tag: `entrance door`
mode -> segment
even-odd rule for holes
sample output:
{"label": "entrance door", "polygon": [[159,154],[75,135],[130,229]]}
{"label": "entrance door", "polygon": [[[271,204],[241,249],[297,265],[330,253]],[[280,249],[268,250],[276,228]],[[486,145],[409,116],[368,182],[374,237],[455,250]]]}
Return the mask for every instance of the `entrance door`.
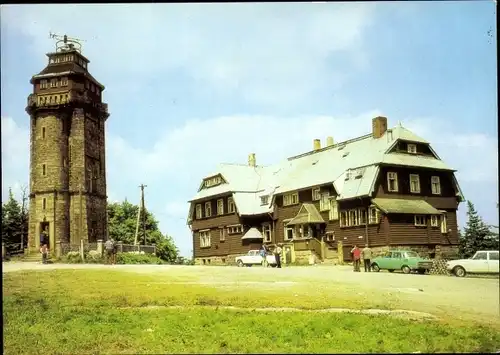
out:
{"label": "entrance door", "polygon": [[52,250],[50,249],[53,248],[51,235],[50,232],[50,222],[40,222],[39,233],[38,237],[37,235],[38,241],[38,245],[40,245],[40,237],[42,232],[45,232],[47,238],[48,246],[48,250]]}
{"label": "entrance door", "polygon": [[288,245],[284,245],[283,248],[283,263],[286,264],[290,264],[292,261],[292,252],[293,254],[292,246]]}

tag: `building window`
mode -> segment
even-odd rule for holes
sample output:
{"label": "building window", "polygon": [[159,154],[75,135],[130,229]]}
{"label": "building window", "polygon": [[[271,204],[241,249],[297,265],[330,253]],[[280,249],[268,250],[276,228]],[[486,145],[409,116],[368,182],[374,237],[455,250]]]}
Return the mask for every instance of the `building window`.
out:
{"label": "building window", "polygon": [[220,241],[222,242],[225,241],[226,237],[226,229],[224,227],[220,227],[222,228],[219,228],[220,237]]}
{"label": "building window", "polygon": [[315,201],[316,201],[320,200],[321,196],[320,192],[320,188],[316,188],[312,190],[312,200]]}
{"label": "building window", "polygon": [[48,88],[48,84],[47,80],[41,80],[40,83],[40,89],[44,89]]}
{"label": "building window", "polygon": [[61,80],[61,86],[67,86],[68,84],[68,78],[66,77],[62,77]]}
{"label": "building window", "polygon": [[358,224],[361,225],[366,225],[367,213],[366,209],[362,208],[358,209]]}
{"label": "building window", "polygon": [[349,210],[348,213],[348,226],[354,226],[358,225],[358,210]]}
{"label": "building window", "polygon": [[229,197],[228,200],[228,213],[232,213],[236,212],[236,207],[234,201],[232,197]]}
{"label": "building window", "polygon": [[335,197],[331,197],[330,200],[330,204],[329,219],[332,220],[338,220],[339,216],[338,215],[338,203]]}
{"label": "building window", "polygon": [[211,217],[211,201],[207,201],[209,202],[205,202],[205,217]]}
{"label": "building window", "polygon": [[341,211],[340,214],[340,225],[341,227],[345,227],[348,226],[347,211]]}
{"label": "building window", "polygon": [[298,204],[299,201],[297,192],[294,193],[286,194],[285,194],[283,198],[283,205],[286,206],[297,204]]}
{"label": "building window", "polygon": [[441,232],[442,234],[446,234],[448,233],[447,222],[447,216],[446,211],[442,211],[441,218]]}
{"label": "building window", "polygon": [[[222,179],[220,176],[216,176],[205,180],[204,185],[207,188],[212,187],[218,185],[222,183]],[[92,87],[94,87],[93,85]]]}
{"label": "building window", "polygon": [[439,226],[438,221],[438,216],[436,215],[431,215],[431,227],[437,227]]}
{"label": "building window", "polygon": [[211,246],[211,239],[210,230],[204,230],[206,231],[201,231],[199,232],[200,242],[200,247],[203,248],[207,248]]}
{"label": "building window", "polygon": [[369,208],[369,224],[375,224],[379,223],[379,211],[376,207],[372,206],[370,207]]}
{"label": "building window", "polygon": [[440,176],[432,176],[431,179],[431,186],[432,194],[436,194],[437,195],[441,194]]}
{"label": "building window", "polygon": [[266,196],[262,196],[260,197],[261,201],[261,205],[268,205],[269,201],[269,195],[264,195]]}
{"label": "building window", "polygon": [[410,192],[413,193],[420,193],[420,188],[419,175],[417,174],[410,174]]}
{"label": "building window", "polygon": [[232,226],[228,226],[228,234],[238,234],[242,233],[243,229],[241,225],[234,225]]}
{"label": "building window", "polygon": [[387,175],[388,191],[391,192],[397,192],[398,190],[398,186],[397,173],[395,172],[388,172]]}
{"label": "building window", "polygon": [[218,199],[217,202],[217,215],[221,215],[224,214],[224,208],[223,199]]}
{"label": "building window", "polygon": [[306,239],[311,238],[312,234],[312,229],[310,225],[299,225],[298,224],[297,229],[299,235],[298,238],[301,238]]}
{"label": "building window", "polygon": [[45,210],[46,210],[46,198],[43,198],[42,203],[42,209]]}
{"label": "building window", "polygon": [[46,164],[42,164],[42,175],[45,176],[47,171],[46,170]]}
{"label": "building window", "polygon": [[326,241],[335,241],[335,235],[334,231],[330,231],[326,232]]}
{"label": "building window", "polygon": [[286,220],[283,224],[284,226],[283,231],[284,229],[284,240],[293,240],[295,237],[295,228],[292,226],[287,226],[290,220]]}
{"label": "building window", "polygon": [[202,211],[202,206],[199,204],[197,204],[195,208],[196,210],[196,219],[201,219],[203,218]]}
{"label": "building window", "polygon": [[262,225],[262,231],[264,242],[266,242],[267,243],[272,241],[271,225],[267,223]]}
{"label": "building window", "polygon": [[42,127],[42,139],[45,139],[46,137],[46,128],[44,127]]}
{"label": "building window", "polygon": [[415,215],[414,218],[414,222],[415,226],[419,226],[421,227],[423,226],[427,226],[426,216],[424,215]]}
{"label": "building window", "polygon": [[330,210],[330,204],[329,193],[327,192],[321,194],[320,203],[320,211],[325,211]]}
{"label": "building window", "polygon": [[417,148],[416,144],[409,144],[408,143],[407,148],[408,153],[415,154],[417,153]]}
{"label": "building window", "polygon": [[53,88],[57,87],[57,79],[51,79],[50,83],[50,87]]}

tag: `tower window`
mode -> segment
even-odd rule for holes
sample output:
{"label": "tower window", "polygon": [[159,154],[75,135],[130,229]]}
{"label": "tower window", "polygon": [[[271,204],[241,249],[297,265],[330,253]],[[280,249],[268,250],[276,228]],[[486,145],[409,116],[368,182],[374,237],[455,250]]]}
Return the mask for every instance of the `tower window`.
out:
{"label": "tower window", "polygon": [[61,80],[61,86],[67,86],[68,84],[68,78],[66,77],[62,77]]}
{"label": "tower window", "polygon": [[46,164],[42,164],[42,175],[45,176],[46,174]]}
{"label": "tower window", "polygon": [[46,137],[46,128],[44,127],[42,127],[42,139],[45,139]]}
{"label": "tower window", "polygon": [[42,209],[45,210],[46,210],[46,198],[43,198],[42,203]]}
{"label": "tower window", "polygon": [[51,79],[50,83],[50,87],[53,88],[57,87],[57,79]]}
{"label": "tower window", "polygon": [[47,80],[41,80],[40,83],[40,89],[46,89],[48,87],[48,83]]}

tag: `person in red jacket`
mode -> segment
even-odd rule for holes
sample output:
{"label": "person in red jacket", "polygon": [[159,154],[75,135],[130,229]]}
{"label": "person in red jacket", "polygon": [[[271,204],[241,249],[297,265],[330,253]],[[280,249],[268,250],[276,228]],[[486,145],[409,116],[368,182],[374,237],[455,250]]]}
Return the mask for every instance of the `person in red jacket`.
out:
{"label": "person in red jacket", "polygon": [[355,245],[351,252],[353,256],[353,260],[354,270],[356,272],[360,272],[360,266],[361,250]]}

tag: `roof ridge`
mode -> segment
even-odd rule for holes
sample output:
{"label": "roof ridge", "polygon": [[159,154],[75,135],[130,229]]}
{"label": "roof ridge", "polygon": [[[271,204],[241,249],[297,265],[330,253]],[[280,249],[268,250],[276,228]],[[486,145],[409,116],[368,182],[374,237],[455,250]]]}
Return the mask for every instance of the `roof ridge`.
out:
{"label": "roof ridge", "polygon": [[349,139],[348,140],[337,143],[331,146],[324,147],[320,149],[306,152],[295,156],[290,157],[286,160],[290,161],[306,156],[325,151],[331,149],[336,148],[340,146],[344,146],[351,143],[372,137],[372,133],[371,133],[361,136]]}

